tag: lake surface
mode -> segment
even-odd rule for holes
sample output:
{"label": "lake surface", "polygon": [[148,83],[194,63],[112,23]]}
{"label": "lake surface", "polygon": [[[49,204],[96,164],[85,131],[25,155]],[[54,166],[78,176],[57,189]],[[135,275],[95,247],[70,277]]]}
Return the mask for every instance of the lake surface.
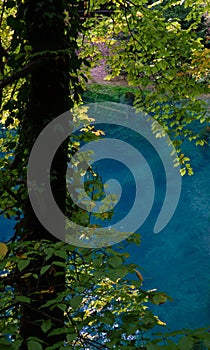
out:
{"label": "lake surface", "polygon": [[[168,302],[153,309],[170,329],[191,328],[210,326],[210,201],[210,146],[197,147],[189,142],[185,142],[184,151],[190,158],[194,171],[194,176],[183,176],[181,196],[176,211],[168,225],[158,234],[153,234],[153,228],[164,197],[166,187],[163,167],[157,155],[147,142],[129,133],[127,140],[143,153],[151,168],[155,180],[156,192],[154,205],[146,221],[138,231],[141,235],[142,242],[139,247],[133,245],[128,247],[130,254],[130,261],[139,264],[142,268],[142,274],[144,278],[144,289],[151,289],[156,288],[167,293],[173,298],[173,302]],[[112,223],[127,214],[135,196],[135,183],[131,173],[123,164],[105,159],[97,162],[97,170],[102,174],[105,181],[116,173],[116,178],[122,185],[123,193],[116,212],[117,219],[113,217]],[[106,136],[112,135],[116,137],[120,136],[120,132],[115,132],[112,127],[111,130],[106,130]],[[125,131],[123,133],[126,142]]]}
{"label": "lake surface", "polygon": [[192,161],[195,173],[192,177],[184,176],[181,197],[175,213],[172,219],[165,229],[160,233],[156,235],[150,233],[150,224],[148,221],[141,230],[142,238],[142,244],[140,248],[136,248],[134,257],[144,269],[145,282],[144,286],[147,288],[157,288],[164,291],[173,297],[173,302],[162,305],[157,309],[158,314],[168,325],[172,329],[183,327],[195,328],[210,325],[210,214],[210,162],[209,147],[201,148],[197,148],[188,144],[185,148]]}
{"label": "lake surface", "polygon": [[173,298],[173,302],[162,305],[156,309],[157,313],[167,324],[170,328],[175,329],[183,327],[195,328],[210,325],[210,229],[210,159],[206,149],[200,150],[192,147],[190,150],[190,156],[194,163],[200,163],[199,168],[195,169],[195,174],[191,177],[184,176],[181,197],[176,211],[170,222],[164,230],[156,235],[153,234],[151,225],[148,221],[141,230],[142,240],[142,245],[134,250],[133,259],[143,267],[143,274],[145,279],[144,288],[157,288],[169,294]]}

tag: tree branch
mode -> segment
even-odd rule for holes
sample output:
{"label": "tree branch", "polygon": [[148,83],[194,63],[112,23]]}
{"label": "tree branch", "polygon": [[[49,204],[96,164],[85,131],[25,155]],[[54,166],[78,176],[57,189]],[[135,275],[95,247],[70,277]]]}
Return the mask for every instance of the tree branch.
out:
{"label": "tree branch", "polygon": [[27,303],[21,302],[18,303],[22,305],[23,305],[29,309],[30,310],[34,312],[36,312],[46,317],[48,318],[46,319],[48,319],[55,320],[53,321],[60,323],[58,324],[63,324],[62,320],[58,318],[54,317],[51,315],[39,309],[35,309]]}
{"label": "tree branch", "polygon": [[14,208],[14,206],[9,206],[4,209],[5,210],[0,211],[0,215],[2,215],[8,210],[10,210]]}
{"label": "tree branch", "polygon": [[39,66],[48,61],[52,57],[42,57],[38,59],[34,61],[33,61],[19,70],[15,72],[11,75],[5,78],[0,81],[0,91],[8,85],[12,84],[13,83],[19,79],[22,78],[26,77],[29,74],[35,69]]}

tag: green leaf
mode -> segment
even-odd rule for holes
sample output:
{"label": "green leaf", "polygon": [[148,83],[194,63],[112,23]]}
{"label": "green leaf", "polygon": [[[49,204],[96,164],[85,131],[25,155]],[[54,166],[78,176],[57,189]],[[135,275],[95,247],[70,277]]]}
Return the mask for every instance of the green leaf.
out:
{"label": "green leaf", "polygon": [[125,277],[128,273],[128,271],[126,267],[124,266],[120,267],[122,268],[113,269],[111,270],[110,268],[110,274],[109,272],[108,276],[111,280],[115,281],[120,278],[120,279]]}
{"label": "green leaf", "polygon": [[57,303],[56,299],[53,299],[48,301],[43,305],[40,307],[43,308],[44,307],[45,308],[56,304]]}
{"label": "green leaf", "polygon": [[66,266],[66,262],[64,261],[65,262],[58,261],[54,261],[53,264],[57,266],[64,267]]}
{"label": "green leaf", "polygon": [[67,257],[67,252],[63,250],[58,250],[53,253],[55,254],[53,255],[58,256],[64,259],[65,260],[66,260],[68,256]]}
{"label": "green leaf", "polygon": [[67,307],[66,304],[60,304],[59,302],[58,307],[58,308],[62,310],[63,311],[65,311]]}
{"label": "green leaf", "polygon": [[75,341],[73,340],[77,339],[78,336],[77,333],[70,333],[72,334],[67,334],[67,341],[70,342]]}
{"label": "green leaf", "polygon": [[15,341],[13,344],[12,342],[11,350],[19,350],[21,346],[22,342],[22,340],[19,340]]}
{"label": "green leaf", "polygon": [[21,275],[21,278],[27,278],[31,276],[33,274],[30,272],[29,273],[25,273],[22,277]]}
{"label": "green leaf", "polygon": [[59,329],[55,329],[51,331],[48,335],[49,337],[55,335],[65,334],[67,331],[67,329],[65,328],[57,328]]}
{"label": "green leaf", "polygon": [[47,266],[43,266],[40,271],[40,275],[42,275],[52,266],[50,265],[45,265]]}
{"label": "green leaf", "polygon": [[112,267],[116,268],[114,267],[118,267],[122,266],[122,262],[123,263],[121,258],[116,256],[117,257],[112,257],[109,259],[109,263]]}
{"label": "green leaf", "polygon": [[183,337],[185,338],[181,338],[179,341],[180,349],[191,350],[192,350],[192,348],[193,344],[192,339],[191,339],[188,337]]}
{"label": "green leaf", "polygon": [[70,305],[74,308],[76,309],[78,307],[80,307],[78,306],[82,303],[83,297],[81,296],[77,296],[73,297],[70,301]]}
{"label": "green leaf", "polygon": [[30,263],[30,260],[21,259],[18,263],[18,269],[20,272],[26,268]]}
{"label": "green leaf", "polygon": [[164,294],[166,293],[156,293],[151,299],[154,304],[159,305],[165,303],[168,299],[168,297]]}
{"label": "green leaf", "polygon": [[54,254],[54,249],[52,248],[47,248],[43,251],[46,253],[46,261],[50,259]]}
{"label": "green leaf", "polygon": [[17,296],[16,299],[16,301],[20,302],[29,303],[30,303],[31,300],[29,300],[31,299],[25,296]]}
{"label": "green leaf", "polygon": [[10,349],[10,344],[8,340],[2,337],[0,340],[0,349]]}
{"label": "green leaf", "polygon": [[41,326],[41,330],[42,329],[44,333],[47,333],[51,327],[52,325],[52,323],[50,319],[45,321],[44,321]]}
{"label": "green leaf", "polygon": [[42,345],[36,341],[31,340],[27,342],[28,350],[43,350]]}

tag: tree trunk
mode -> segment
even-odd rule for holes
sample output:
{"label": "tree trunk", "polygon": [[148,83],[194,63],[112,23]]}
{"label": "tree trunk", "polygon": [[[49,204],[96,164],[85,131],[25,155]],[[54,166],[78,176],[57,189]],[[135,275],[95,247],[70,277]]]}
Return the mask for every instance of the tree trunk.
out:
{"label": "tree trunk", "polygon": [[[23,145],[23,149],[28,149],[29,153],[37,137],[46,124],[70,108],[72,103],[69,98],[69,76],[70,56],[65,53],[61,55],[54,53],[59,50],[64,50],[68,48],[65,32],[64,9],[64,1],[58,0],[49,0],[41,1],[27,0],[25,3],[25,20],[28,39],[28,43],[32,48],[32,53],[40,54],[50,58],[32,71],[30,81],[30,97],[27,112],[22,122],[21,138]],[[32,302],[28,305],[23,303],[21,307],[20,333],[24,341],[20,350],[27,350],[27,339],[34,336],[44,342],[42,346],[44,350],[58,342],[64,342],[65,336],[62,334],[49,337],[41,330],[41,323],[36,322],[40,320],[45,321],[51,319],[53,326],[50,331],[60,328],[64,325],[64,312],[57,307],[52,310],[44,308],[40,310],[40,306],[59,295],[59,293],[65,290],[65,272],[64,267],[53,268],[53,274],[47,271],[39,280],[31,278],[29,286],[24,283],[24,279],[17,281],[17,287],[21,295],[25,295],[32,298]],[[57,176],[51,183],[52,191],[56,201],[62,211],[65,212],[66,192],[66,185],[65,178],[67,162],[67,144],[65,141],[57,152],[54,158],[51,170]],[[42,227],[35,215],[28,199],[25,204],[23,224],[24,232],[22,240],[34,240],[39,241],[44,238],[56,243],[56,239]],[[24,271],[36,269],[40,270],[45,260],[38,256]],[[53,267],[53,260],[50,261]],[[45,291],[44,295],[41,291]]]}

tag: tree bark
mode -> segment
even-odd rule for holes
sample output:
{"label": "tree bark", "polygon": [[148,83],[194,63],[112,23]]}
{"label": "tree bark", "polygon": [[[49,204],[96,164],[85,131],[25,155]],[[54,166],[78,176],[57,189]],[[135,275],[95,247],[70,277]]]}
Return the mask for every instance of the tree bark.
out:
{"label": "tree bark", "polygon": [[[67,53],[61,56],[54,55],[47,60],[34,67],[30,74],[30,95],[27,112],[22,122],[21,137],[21,141],[23,145],[22,149],[28,149],[28,155],[36,139],[46,124],[70,108],[72,103],[69,98],[69,76],[70,58]],[[44,342],[42,344],[43,350],[53,345],[58,342],[64,342],[65,338],[63,334],[49,337],[42,330],[40,320],[44,321],[51,319],[53,326],[50,331],[64,326],[64,312],[57,307],[52,310],[44,308],[40,309],[43,304],[59,295],[59,293],[65,290],[65,271],[63,267],[53,267],[53,260],[50,261],[53,268],[53,274],[47,271],[39,280],[31,278],[30,285],[26,285],[23,279],[17,282],[17,287],[21,295],[25,295],[32,298],[31,304],[22,303],[21,307],[20,334],[24,341],[20,350],[27,350],[27,339],[30,337],[35,337]],[[32,48],[32,53],[38,54],[41,58],[44,51],[49,51],[64,50],[68,48],[65,32],[64,9],[65,2],[60,0],[48,1],[50,0],[41,1],[27,0],[25,3],[25,20],[28,39],[28,43]],[[65,213],[66,195],[66,185],[65,178],[67,162],[67,142],[64,142],[58,150],[54,158],[51,170],[57,176],[51,183],[52,190],[55,199],[61,210]],[[23,228],[24,232],[22,240],[34,240],[38,241],[45,239],[55,242],[57,241],[40,223],[36,217],[30,204],[27,198],[24,210]],[[24,271],[29,270],[39,271],[43,265],[44,261],[39,255]],[[44,289],[45,293],[41,293]]]}

